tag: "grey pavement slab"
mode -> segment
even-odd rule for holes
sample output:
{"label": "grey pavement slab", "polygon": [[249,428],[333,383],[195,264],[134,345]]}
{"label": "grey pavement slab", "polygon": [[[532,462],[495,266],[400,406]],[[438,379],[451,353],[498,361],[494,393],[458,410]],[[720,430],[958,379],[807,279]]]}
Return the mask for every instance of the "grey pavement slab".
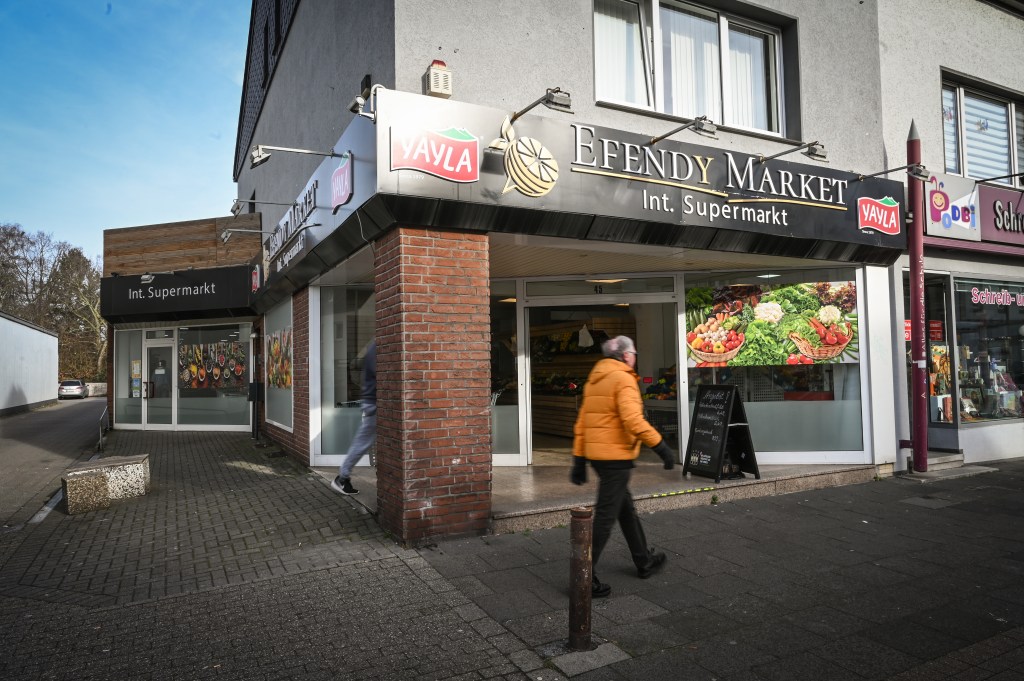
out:
{"label": "grey pavement slab", "polygon": [[385,534],[365,507],[331,490],[323,477],[270,450],[255,448],[246,434],[114,432],[107,454],[150,453],[152,489],[145,497],[114,502],[110,508],[72,517],[57,509],[42,520],[0,534],[0,679],[164,678],[313,679],[716,679],[721,680],[1024,679],[1024,461],[998,462],[985,476],[936,480],[925,486],[896,479],[642,515],[650,542],[669,553],[667,568],[649,580],[637,579],[620,533],[615,531],[598,568],[613,594],[592,604],[593,651],[568,652],[569,528],[442,541],[417,549],[402,547]]}

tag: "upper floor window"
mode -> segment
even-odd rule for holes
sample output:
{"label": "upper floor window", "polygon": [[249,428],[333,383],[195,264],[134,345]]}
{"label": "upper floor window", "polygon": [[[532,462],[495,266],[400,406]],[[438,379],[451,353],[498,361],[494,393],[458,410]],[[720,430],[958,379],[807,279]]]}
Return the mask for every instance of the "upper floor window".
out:
{"label": "upper floor window", "polygon": [[1001,178],[992,181],[1012,185],[1024,185],[1024,181],[1011,177],[1016,173],[1024,172],[1024,103],[1004,99],[988,94],[984,94],[953,84],[944,84],[942,93],[943,142],[946,172],[974,178]]}
{"label": "upper floor window", "polygon": [[595,79],[596,99],[650,108],[684,118],[707,116],[717,123],[739,128],[782,134],[782,101],[781,34],[778,29],[695,5],[671,0],[595,0]]}

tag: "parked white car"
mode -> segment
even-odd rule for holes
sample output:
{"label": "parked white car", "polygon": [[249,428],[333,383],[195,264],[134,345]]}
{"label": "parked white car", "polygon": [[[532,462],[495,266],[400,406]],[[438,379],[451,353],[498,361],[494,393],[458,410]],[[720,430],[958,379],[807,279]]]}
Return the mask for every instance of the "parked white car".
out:
{"label": "parked white car", "polygon": [[84,381],[73,379],[71,380],[64,380],[60,382],[58,393],[58,399],[63,399],[69,397],[74,397],[83,399],[89,396],[89,391],[88,386]]}

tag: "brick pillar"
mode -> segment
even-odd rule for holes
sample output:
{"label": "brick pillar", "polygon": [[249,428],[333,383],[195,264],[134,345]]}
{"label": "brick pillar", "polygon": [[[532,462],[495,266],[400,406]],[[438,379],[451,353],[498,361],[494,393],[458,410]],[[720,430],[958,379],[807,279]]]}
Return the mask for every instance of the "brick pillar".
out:
{"label": "brick pillar", "polygon": [[376,335],[378,343],[378,387],[377,490],[378,519],[384,529],[404,543],[419,544],[430,538],[484,533],[489,525],[491,502],[489,272],[487,235],[397,227],[376,243]]}

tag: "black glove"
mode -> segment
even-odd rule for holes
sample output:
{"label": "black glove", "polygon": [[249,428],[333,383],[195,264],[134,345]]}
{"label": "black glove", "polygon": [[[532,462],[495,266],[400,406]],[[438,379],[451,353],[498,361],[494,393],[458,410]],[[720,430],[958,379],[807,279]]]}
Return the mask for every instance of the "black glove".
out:
{"label": "black glove", "polygon": [[574,456],[574,462],[570,477],[571,482],[576,485],[582,485],[587,482],[586,459],[580,456]]}
{"label": "black glove", "polygon": [[654,447],[653,450],[663,461],[665,470],[670,470],[674,468],[677,456],[675,451],[662,440],[659,444]]}

